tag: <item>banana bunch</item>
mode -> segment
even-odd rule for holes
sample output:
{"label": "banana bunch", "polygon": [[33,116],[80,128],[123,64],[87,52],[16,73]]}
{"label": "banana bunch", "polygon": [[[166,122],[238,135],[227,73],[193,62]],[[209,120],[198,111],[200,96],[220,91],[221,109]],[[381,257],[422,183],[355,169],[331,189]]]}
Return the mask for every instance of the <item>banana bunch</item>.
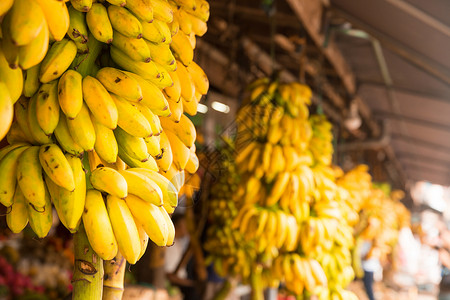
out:
{"label": "banana bunch", "polygon": [[91,245],[102,259],[112,259],[119,250],[129,263],[135,263],[143,254],[149,239],[159,246],[172,245],[174,237],[174,228],[170,217],[178,203],[178,194],[192,192],[188,187],[183,188],[187,174],[194,174],[200,166],[195,147],[196,128],[187,115],[196,115],[198,103],[209,88],[208,79],[201,67],[193,61],[196,37],[206,34],[210,6],[206,0],[177,1],[157,0],[114,0],[108,1],[76,0],[66,1],[44,0],[9,0],[0,5],[1,44],[0,51],[0,112],[3,117],[0,126],[0,137],[6,136],[9,146],[1,149],[0,166],[4,178],[0,180],[5,190],[0,202],[8,208],[7,220],[12,231],[19,232],[29,223],[39,237],[45,237],[51,227],[53,205],[61,222],[72,232],[76,231],[82,221]]}

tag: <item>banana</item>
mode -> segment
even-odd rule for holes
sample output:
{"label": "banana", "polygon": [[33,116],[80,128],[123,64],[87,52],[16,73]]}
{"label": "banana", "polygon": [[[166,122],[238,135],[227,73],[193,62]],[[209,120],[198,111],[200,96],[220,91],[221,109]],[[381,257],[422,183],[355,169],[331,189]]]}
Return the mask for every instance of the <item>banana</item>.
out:
{"label": "banana", "polygon": [[175,13],[175,17],[176,17],[179,23],[179,25],[180,31],[189,36],[191,34],[192,30],[192,23],[190,15],[184,10],[182,8]]}
{"label": "banana", "polygon": [[169,27],[171,32],[171,36],[174,36],[179,30],[179,23],[177,19],[175,17],[173,21],[173,22],[169,24]]}
{"label": "banana", "polygon": [[117,126],[118,120],[118,111],[115,103],[110,95],[100,81],[95,78],[90,76],[86,76],[82,81],[83,98],[93,116],[98,122],[107,127],[114,130]]}
{"label": "banana", "polygon": [[183,9],[190,9],[195,10],[197,6],[196,1],[197,0],[174,0],[175,3],[179,6],[183,7]]}
{"label": "banana", "polygon": [[131,170],[134,172],[139,173],[147,177],[156,183],[160,188],[162,192],[163,196],[163,202],[166,203],[166,202],[172,207],[177,207],[178,203],[178,192],[175,186],[171,182],[171,181],[166,178],[162,175],[155,171],[147,169],[141,168],[132,168]]}
{"label": "banana", "polygon": [[167,1],[163,0],[150,0],[150,2],[153,8],[153,12],[154,18],[161,21],[166,23],[170,23],[172,22],[174,18],[172,9],[170,5]]}
{"label": "banana", "polygon": [[150,22],[154,21],[153,18],[153,8],[151,4],[150,0],[127,0],[126,3],[125,7],[129,9],[134,15],[144,22]]}
{"label": "banana", "polygon": [[114,68],[106,67],[101,69],[97,72],[96,77],[103,85],[108,91],[126,99],[130,101],[137,102],[141,101],[143,97],[143,94],[140,86],[137,80],[120,70]]}
{"label": "banana", "polygon": [[28,69],[24,72],[23,89],[23,95],[28,98],[30,98],[38,91],[40,84],[39,80],[39,76],[40,64]]}
{"label": "banana", "polygon": [[195,86],[195,90],[202,94],[203,95],[207,94],[209,87],[209,81],[206,75],[203,70],[196,62],[192,61],[190,65],[187,68],[187,70],[191,76],[192,80],[193,81]]}
{"label": "banana", "polygon": [[172,37],[172,42],[170,45],[171,48],[175,57],[186,67],[190,65],[190,64],[193,60],[193,49],[190,43],[189,39],[184,32],[180,31],[177,34]]}
{"label": "banana", "polygon": [[108,10],[108,15],[113,29],[118,32],[125,36],[132,38],[136,38],[140,39],[142,36],[142,26],[139,20],[129,11],[126,8],[114,5],[110,5],[107,10]]}
{"label": "banana", "polygon": [[72,7],[81,12],[88,12],[91,8],[93,4],[93,0],[70,0]]}
{"label": "banana", "polygon": [[19,62],[18,51],[19,47],[13,42],[12,37],[10,33],[11,21],[11,13],[7,13],[4,17],[0,27],[3,34],[0,44],[1,47],[5,56],[5,58],[9,65],[10,69],[17,69],[19,66]]}
{"label": "banana", "polygon": [[148,245],[148,242],[149,238],[143,227],[141,223],[138,222],[136,218],[134,218],[134,219],[139,235],[141,247],[141,250],[139,255],[138,260],[144,255]]}
{"label": "banana", "polygon": [[129,134],[138,137],[147,137],[152,135],[151,127],[148,121],[142,113],[138,109],[135,105],[119,96],[112,94],[112,97],[116,105],[118,112],[118,124],[120,128],[121,128]]}
{"label": "banana", "polygon": [[183,114],[183,103],[182,101],[176,102],[168,99],[169,107],[171,114],[169,117],[170,121],[178,123],[180,121],[181,117]]}
{"label": "banana", "polygon": [[289,172],[285,172],[278,174],[274,184],[268,197],[266,200],[266,205],[269,206],[275,205],[279,200],[285,191],[291,177]]}
{"label": "banana", "polygon": [[141,113],[145,116],[151,126],[152,136],[159,136],[162,131],[161,123],[159,117],[152,112],[148,107],[142,104],[136,102],[136,106]]}
{"label": "banana", "polygon": [[65,38],[60,41],[54,43],[49,50],[41,64],[39,78],[42,83],[47,83],[51,81],[60,77],[68,68],[71,64],[75,57],[77,53],[77,48],[74,42]]}
{"label": "banana", "polygon": [[11,98],[7,87],[5,83],[1,82],[0,83],[0,115],[1,119],[0,126],[0,136],[3,140],[3,138],[7,133],[13,121],[14,113],[14,111],[13,102]]}
{"label": "banana", "polygon": [[111,23],[109,19],[107,10],[102,4],[98,3],[93,3],[91,8],[86,14],[86,22],[89,29],[92,34],[98,41],[109,44],[113,41],[113,31]]}
{"label": "banana", "polygon": [[164,216],[158,206],[143,200],[136,196],[129,194],[125,200],[131,212],[136,220],[141,224],[148,236],[156,245],[161,246],[166,246],[168,241],[169,229]]}
{"label": "banana", "polygon": [[60,1],[36,0],[42,10],[45,17],[48,28],[52,36],[55,41],[59,41],[63,39],[65,35],[68,30],[70,21],[69,13],[66,5],[64,2]]}
{"label": "banana", "polygon": [[21,97],[16,103],[14,106],[14,112],[15,122],[17,123],[29,142],[35,144],[36,142],[32,136],[28,126],[28,118],[27,111],[29,103],[28,99]]}
{"label": "banana", "polygon": [[166,134],[169,140],[171,147],[173,155],[173,161],[174,165],[179,169],[177,170],[184,170],[189,159],[190,155],[190,151],[188,147],[187,148],[176,135],[169,131],[167,131]]}
{"label": "banana", "polygon": [[59,122],[60,112],[58,100],[58,81],[55,80],[51,82],[43,84],[37,93],[36,102],[36,110],[37,120],[40,127],[45,134],[49,136],[53,133]]}
{"label": "banana", "polygon": [[176,123],[167,118],[161,117],[160,119],[162,127],[166,130],[173,132],[185,145],[185,146],[189,148],[193,146],[196,139],[196,132],[195,127],[191,120],[187,116],[183,114],[180,119],[179,123]]}
{"label": "banana", "polygon": [[10,127],[9,131],[6,136],[6,141],[10,144],[19,143],[30,142],[27,138],[26,134],[23,132],[18,124],[19,123],[13,122]]}
{"label": "banana", "polygon": [[123,72],[127,75],[135,79],[138,83],[141,88],[143,97],[140,103],[141,103],[151,109],[153,113],[160,116],[162,115],[166,116],[170,114],[168,102],[164,95],[161,91],[156,85],[140,76],[136,74],[129,72]]}
{"label": "banana", "polygon": [[47,136],[43,130],[40,127],[37,117],[37,113],[36,109],[37,103],[37,92],[30,100],[27,107],[27,116],[28,126],[30,133],[34,140],[40,144],[52,143],[51,137]]}
{"label": "banana", "polygon": [[170,168],[172,164],[173,160],[173,155],[171,147],[170,142],[165,132],[160,133],[160,140],[161,152],[162,154],[159,158],[158,156],[156,161],[159,167],[162,171],[167,172]]}
{"label": "banana", "polygon": [[48,144],[40,147],[39,154],[39,159],[42,167],[44,171],[49,177],[55,183],[69,191],[73,191],[75,188],[75,184],[74,175],[72,170],[66,158],[60,148],[55,144]]}
{"label": "banana", "polygon": [[128,193],[135,195],[144,200],[157,206],[162,206],[163,202],[163,196],[161,188],[153,181],[146,176],[136,172],[131,169],[119,171],[126,180],[128,185]]}
{"label": "banana", "polygon": [[55,129],[54,134],[60,146],[67,152],[75,156],[79,157],[83,154],[84,150],[84,149],[75,142],[70,134],[66,118],[64,117],[60,117],[59,122],[56,128]]}
{"label": "banana", "polygon": [[45,186],[44,179],[42,173],[42,168],[40,164],[39,157],[39,146],[34,146],[25,150],[19,158],[17,166],[17,182],[24,196],[30,204],[34,206],[36,209],[41,210],[45,205]]}
{"label": "banana", "polygon": [[48,233],[52,227],[53,219],[52,205],[51,203],[50,196],[46,188],[45,199],[45,207],[41,210],[36,210],[33,206],[29,205],[27,206],[29,223],[32,229],[39,238],[44,238]]}
{"label": "banana", "polygon": [[95,190],[88,190],[86,195],[85,206],[82,217],[83,222],[89,242],[94,251],[104,260],[111,260],[116,256],[118,249],[117,241],[116,241],[111,223],[103,198],[100,192]]}
{"label": "banana", "polygon": [[92,120],[92,122],[95,132],[96,137],[94,147],[95,151],[99,156],[102,159],[108,163],[115,163],[117,160],[118,150],[118,146],[113,131],[105,126],[99,123],[95,120]]}
{"label": "banana", "polygon": [[124,177],[117,171],[111,168],[105,167],[102,167],[94,169],[90,175],[90,181],[93,187],[98,190],[102,191],[120,198],[125,198],[128,192],[127,183]]}
{"label": "banana", "polygon": [[[164,92],[168,99],[171,99],[172,101],[179,102],[181,97],[181,91],[182,93],[180,80],[177,73],[175,72],[168,72],[171,77],[174,84],[172,86],[164,88]],[[175,61],[173,66],[177,67],[176,61]]]}
{"label": "banana", "polygon": [[10,152],[15,149],[25,146],[31,146],[27,143],[14,143],[16,144],[11,144],[4,147],[0,149],[0,161]]}
{"label": "banana", "polygon": [[181,88],[181,96],[188,102],[194,101],[193,100],[195,96],[195,86],[192,77],[186,68],[181,62],[177,61],[177,69],[175,72],[177,75],[179,79]]}
{"label": "banana", "polygon": [[196,35],[201,37],[207,32],[208,26],[207,28],[207,23],[201,19],[189,13],[186,13],[185,16],[189,18],[192,26],[192,32]]}
{"label": "banana", "polygon": [[147,146],[144,139],[130,135],[119,127],[114,132],[119,148],[129,156],[139,161],[144,162],[149,159],[149,154],[147,151]]}
{"label": "banana", "polygon": [[[148,41],[144,39],[148,48],[150,52],[150,59],[162,65],[171,72],[175,71],[177,66],[176,65],[175,59],[170,49],[170,45],[161,43],[160,44],[156,44],[152,42]],[[171,76],[172,78],[172,74],[170,74]]]}
{"label": "banana", "polygon": [[82,75],[76,71],[72,70],[68,70],[60,77],[58,84],[58,99],[60,107],[63,112],[69,119],[73,119],[77,116],[81,109],[83,104],[82,79]]}
{"label": "banana", "polygon": [[168,213],[163,207],[159,207],[160,211],[164,218],[168,228],[168,234],[167,239],[166,246],[171,246],[174,244],[175,234],[175,228],[173,223]]}
{"label": "banana", "polygon": [[15,0],[10,12],[11,14],[10,27],[9,29],[13,43],[17,46],[23,46],[30,43],[34,39],[38,36],[39,32],[46,26],[46,22],[44,14],[41,8],[36,1],[32,0]]}
{"label": "banana", "polygon": [[18,159],[23,152],[29,147],[27,146],[23,146],[12,150],[5,155],[0,162],[0,170],[8,170],[0,173],[0,187],[2,191],[0,195],[0,203],[7,207],[11,206],[13,202],[13,198],[17,182],[17,171]]}
{"label": "banana", "polygon": [[96,133],[90,115],[89,110],[84,102],[80,111],[77,116],[73,119],[66,118],[67,124],[71,135],[75,143],[82,147],[86,151],[90,151],[94,149],[96,138]]}
{"label": "banana", "polygon": [[131,59],[135,61],[143,62],[147,63],[151,61],[150,51],[144,39],[139,39],[132,37],[128,37],[114,30],[112,45],[116,47],[116,48],[120,50]]}
{"label": "banana", "polygon": [[316,284],[324,286],[327,286],[327,281],[328,283],[327,277],[322,267],[317,260],[309,258],[311,259],[308,260],[311,270],[311,272],[316,282]]}
{"label": "banana", "polygon": [[123,199],[112,195],[107,195],[107,208],[113,230],[118,246],[119,251],[130,264],[135,264],[137,261],[141,252],[141,243],[139,233],[131,212],[126,203]]}
{"label": "banana", "polygon": [[[23,85],[23,76],[21,68],[11,69],[5,57],[4,51],[0,48],[0,81],[4,83],[8,89],[11,101],[14,103],[18,100],[22,93]],[[5,88],[2,88],[2,98],[7,96],[6,92],[3,92]]]}
{"label": "banana", "polygon": [[154,158],[150,156],[149,156],[148,160],[144,162],[142,162],[129,156],[120,146],[119,148],[118,155],[122,161],[123,160],[129,167],[134,167],[151,169],[152,170],[158,170],[158,167],[156,162]]}
{"label": "banana", "polygon": [[199,167],[199,160],[194,150],[193,152],[191,147],[190,155],[189,159],[186,165],[185,169],[188,173],[192,174],[196,173]]}
{"label": "banana", "polygon": [[13,203],[9,212],[6,216],[6,220],[8,228],[14,233],[19,233],[25,228],[28,223],[28,216],[27,205],[26,200],[21,191],[19,186],[17,184],[16,189],[14,194]]}
{"label": "banana", "polygon": [[145,138],[144,137],[144,142],[145,142],[148,154],[149,154],[153,157],[156,158],[160,157],[162,154],[161,147],[159,142],[160,140],[159,136],[153,136]]}
{"label": "banana", "polygon": [[170,44],[172,41],[172,35],[170,29],[166,23],[156,19],[154,21],[150,23],[146,22],[141,22],[142,28],[142,34],[145,39],[156,44],[164,43],[165,44]]}
{"label": "banana", "polygon": [[14,2],[14,0],[5,0],[0,3],[0,16],[2,16],[7,13],[12,6]]}
{"label": "banana", "polygon": [[85,14],[82,12],[77,10],[71,5],[68,10],[70,19],[69,27],[67,31],[68,36],[74,41],[77,47],[79,53],[87,53],[89,50],[87,45],[88,39],[88,29],[85,18]]}

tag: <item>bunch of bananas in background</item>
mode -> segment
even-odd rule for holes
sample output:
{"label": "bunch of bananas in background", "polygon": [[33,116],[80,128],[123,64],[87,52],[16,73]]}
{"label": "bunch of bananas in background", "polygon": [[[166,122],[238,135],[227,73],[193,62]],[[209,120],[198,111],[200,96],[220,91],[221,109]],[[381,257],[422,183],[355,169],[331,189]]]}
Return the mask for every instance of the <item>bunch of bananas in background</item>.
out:
{"label": "bunch of bananas in background", "polygon": [[0,139],[6,135],[9,145],[0,150],[0,187],[2,191],[0,203],[8,207],[7,222],[13,232],[19,232],[29,223],[40,239],[47,235],[52,225],[52,204],[56,209],[60,220],[71,232],[75,232],[82,220],[92,248],[105,260],[112,259],[119,250],[129,263],[134,263],[143,255],[149,239],[160,246],[172,245],[174,236],[174,227],[170,217],[178,203],[178,194],[185,181],[184,170],[195,174],[199,164],[195,151],[196,130],[192,122],[184,113],[195,116],[198,103],[208,90],[209,82],[204,72],[193,60],[196,37],[206,33],[210,6],[206,0],[112,0],[105,1],[81,0],[62,1],[52,0],[7,0],[0,3],[1,28],[0,51]]}

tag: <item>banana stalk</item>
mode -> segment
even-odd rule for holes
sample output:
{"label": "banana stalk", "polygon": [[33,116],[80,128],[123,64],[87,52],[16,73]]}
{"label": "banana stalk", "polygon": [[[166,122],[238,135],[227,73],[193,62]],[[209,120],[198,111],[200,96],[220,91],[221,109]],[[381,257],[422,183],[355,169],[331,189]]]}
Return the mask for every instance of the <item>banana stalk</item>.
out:
{"label": "banana stalk", "polygon": [[125,259],[119,251],[117,255],[113,260],[109,261],[104,261],[104,270],[103,293],[103,300],[121,300],[123,295],[124,289],[124,278],[126,263]]}
{"label": "banana stalk", "polygon": [[104,272],[102,259],[95,253],[89,243],[83,224],[80,224],[79,230],[74,235],[74,248],[75,260],[73,278],[72,282],[73,286],[73,292],[72,299],[76,300],[93,299],[98,300],[102,299],[102,295],[103,289],[102,290],[103,276]]}
{"label": "banana stalk", "polygon": [[100,53],[102,49],[102,43],[98,42],[90,33],[89,38],[87,45],[89,52],[85,54],[79,55],[75,58],[73,65],[75,70],[79,72],[83,77],[83,78],[89,75],[94,76],[96,72],[94,68],[95,62]]}

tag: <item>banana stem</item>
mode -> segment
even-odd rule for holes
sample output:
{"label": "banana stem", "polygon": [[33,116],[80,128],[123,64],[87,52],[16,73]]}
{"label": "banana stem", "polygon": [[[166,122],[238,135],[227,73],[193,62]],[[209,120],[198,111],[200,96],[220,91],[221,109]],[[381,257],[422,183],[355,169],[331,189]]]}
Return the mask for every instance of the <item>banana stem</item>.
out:
{"label": "banana stem", "polygon": [[113,260],[108,261],[104,261],[104,270],[103,293],[103,300],[121,300],[123,295],[124,289],[124,279],[126,263],[125,259],[119,251],[117,255]]}
{"label": "banana stem", "polygon": [[101,51],[103,46],[102,43],[97,40],[90,33],[87,45],[89,50],[88,54],[79,55],[75,60],[74,65],[75,65],[74,69],[80,73],[84,77],[89,75],[93,75],[94,66],[95,62]]}
{"label": "banana stem", "polygon": [[251,294],[251,300],[264,300],[264,290],[262,282],[262,267],[261,265],[257,265],[254,269],[250,279],[251,283],[251,289],[252,287]]}
{"label": "banana stem", "polygon": [[102,299],[102,287],[104,270],[103,269],[103,261],[93,250],[89,243],[83,224],[80,224],[78,231],[74,235],[74,248],[75,260],[73,278],[72,280],[73,288],[72,300],[83,300],[87,299],[98,300]]}

